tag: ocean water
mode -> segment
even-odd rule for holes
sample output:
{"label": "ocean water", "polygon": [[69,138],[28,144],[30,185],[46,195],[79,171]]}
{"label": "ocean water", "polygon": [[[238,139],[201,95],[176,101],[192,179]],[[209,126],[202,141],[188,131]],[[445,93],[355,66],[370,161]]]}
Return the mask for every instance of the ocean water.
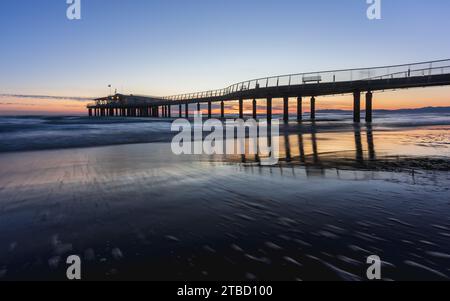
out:
{"label": "ocean water", "polygon": [[[0,152],[23,151],[100,146],[136,143],[169,142],[175,133],[170,132],[171,124],[170,120],[146,118],[99,118],[77,117],[55,117],[37,116],[25,117],[0,117]],[[428,126],[443,126],[450,125],[450,114],[379,114],[373,126],[373,131],[404,129]],[[331,114],[319,114],[318,120],[313,126],[316,132],[333,132],[352,131],[351,114],[345,113],[335,113]],[[295,121],[291,121],[290,126],[296,131],[310,131],[312,124],[306,120],[300,128]],[[431,136],[429,142],[438,143],[445,145],[449,142],[448,136],[442,134],[435,142]],[[423,144],[427,142],[427,138],[424,138]]]}
{"label": "ocean water", "polygon": [[301,126],[293,122],[283,128],[280,146],[280,164],[270,167],[260,166],[247,157],[175,156],[170,150],[170,121],[142,119],[91,119],[80,117],[38,117],[0,118],[0,280],[65,280],[66,256],[77,254],[83,259],[83,279],[102,280],[366,280],[367,256],[378,255],[383,261],[382,276],[384,280],[448,280],[450,276],[450,175],[448,162],[450,157],[449,116],[379,116],[373,125],[354,126],[346,115],[326,115],[314,124],[306,121]]}

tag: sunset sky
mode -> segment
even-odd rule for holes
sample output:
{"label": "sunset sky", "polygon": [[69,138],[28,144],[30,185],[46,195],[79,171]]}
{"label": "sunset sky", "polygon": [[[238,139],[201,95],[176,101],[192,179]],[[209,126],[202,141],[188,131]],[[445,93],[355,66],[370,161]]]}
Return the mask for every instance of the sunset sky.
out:
{"label": "sunset sky", "polygon": [[[89,98],[104,96],[109,93],[109,84],[122,93],[153,95],[166,95],[222,88],[239,81],[281,74],[407,63],[450,58],[449,19],[450,4],[449,0],[382,0],[382,20],[371,21],[366,18],[366,0],[156,0],[81,0],[81,20],[71,21],[66,18],[67,0],[22,0],[18,1],[2,1],[0,8],[0,33],[2,40],[0,51],[0,114],[83,114]],[[450,106],[450,88],[442,87],[380,93],[375,95],[375,109],[412,108],[430,106]],[[318,109],[351,109],[351,96],[319,97]]]}

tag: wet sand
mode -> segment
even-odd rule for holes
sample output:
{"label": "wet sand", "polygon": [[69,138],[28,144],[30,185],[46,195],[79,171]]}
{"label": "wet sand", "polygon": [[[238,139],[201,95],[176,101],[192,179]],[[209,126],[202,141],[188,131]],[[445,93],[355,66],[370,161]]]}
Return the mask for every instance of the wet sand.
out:
{"label": "wet sand", "polygon": [[385,264],[382,271],[384,280],[448,280],[450,276],[450,237],[449,192],[450,174],[446,165],[450,156],[447,144],[448,126],[392,130],[374,129],[364,127],[338,132],[321,131],[290,132],[282,139],[280,164],[273,167],[261,167],[248,157],[173,156],[168,143],[154,143],[22,152],[7,152],[0,155],[0,280],[42,280],[46,279],[65,280],[66,257],[74,253],[83,256],[83,279],[103,280],[364,280],[367,267],[366,260],[369,255],[379,255]]}

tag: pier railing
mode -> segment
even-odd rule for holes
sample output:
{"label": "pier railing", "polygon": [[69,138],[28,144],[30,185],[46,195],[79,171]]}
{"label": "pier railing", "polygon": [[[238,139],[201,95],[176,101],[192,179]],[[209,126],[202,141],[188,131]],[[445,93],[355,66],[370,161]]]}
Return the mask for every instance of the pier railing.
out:
{"label": "pier railing", "polygon": [[337,70],[292,74],[268,77],[250,80],[234,84],[226,88],[222,89],[191,93],[162,97],[163,100],[174,101],[201,99],[231,95],[238,92],[257,89],[304,85],[311,85],[325,83],[332,83],[354,81],[367,81],[394,78],[426,76],[445,74],[450,73],[450,58],[443,60],[439,60],[416,63],[378,67]]}

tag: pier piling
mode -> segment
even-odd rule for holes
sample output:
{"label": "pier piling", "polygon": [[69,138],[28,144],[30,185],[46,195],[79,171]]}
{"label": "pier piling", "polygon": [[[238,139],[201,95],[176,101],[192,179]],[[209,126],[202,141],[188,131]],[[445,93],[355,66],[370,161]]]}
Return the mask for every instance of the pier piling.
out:
{"label": "pier piling", "polygon": [[366,95],[366,121],[367,123],[371,123],[373,119],[372,117],[373,111],[372,113],[373,107],[373,95],[371,91],[368,91]]}
{"label": "pier piling", "polygon": [[284,107],[283,118],[284,122],[288,122],[289,120],[289,97],[284,97],[283,100],[283,109]]}
{"label": "pier piling", "polygon": [[212,115],[212,102],[210,101],[208,101],[208,118],[211,119]]}
{"label": "pier piling", "polygon": [[316,118],[316,100],[314,96],[312,97],[311,97],[310,114],[311,120],[315,120]]}
{"label": "pier piling", "polygon": [[361,98],[361,94],[359,91],[355,91],[353,95],[354,97],[353,121],[356,123],[360,123],[361,119],[361,115],[360,110],[361,110],[360,106],[361,106],[360,102]]}
{"label": "pier piling", "polygon": [[243,99],[239,99],[239,118],[242,119],[243,119],[244,116],[243,111]]}
{"label": "pier piling", "polygon": [[302,121],[303,117],[303,108],[302,97],[300,96],[298,97],[297,98],[297,121]]}
{"label": "pier piling", "polygon": [[268,98],[267,99],[267,119],[269,123],[272,121],[272,98],[270,97]]}

